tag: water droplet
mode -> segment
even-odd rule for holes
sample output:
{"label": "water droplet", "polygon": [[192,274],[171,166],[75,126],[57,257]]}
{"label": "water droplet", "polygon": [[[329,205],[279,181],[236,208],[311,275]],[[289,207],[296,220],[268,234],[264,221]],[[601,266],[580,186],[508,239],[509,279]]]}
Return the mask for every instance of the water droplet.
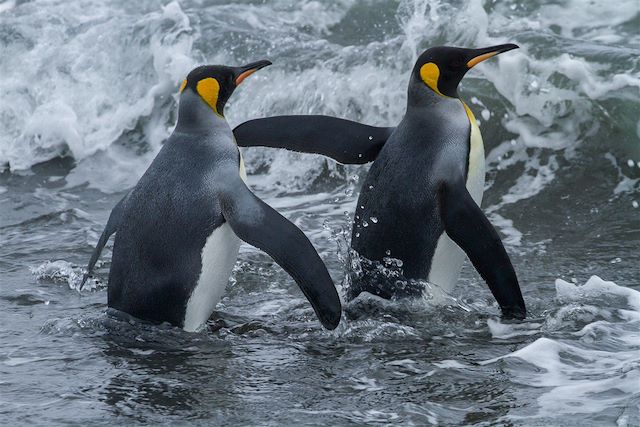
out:
{"label": "water droplet", "polygon": [[391,251],[390,250],[386,250],[385,253],[387,255],[391,255]]}
{"label": "water droplet", "polygon": [[369,224],[368,223],[365,219],[362,223],[363,227],[368,227]]}
{"label": "water droplet", "polygon": [[369,140],[373,140],[373,136],[369,136]]}
{"label": "water droplet", "polygon": [[633,168],[635,164],[633,160],[632,159],[628,159],[627,163],[629,167],[632,167]]}
{"label": "water droplet", "polygon": [[638,202],[634,200],[633,202],[632,200],[632,204],[633,208],[637,208],[639,207],[639,203]]}
{"label": "water droplet", "polygon": [[612,264],[620,263],[622,260],[621,258],[617,257],[610,261],[611,265]]}
{"label": "water droplet", "polygon": [[[367,188],[372,189],[374,188],[373,185],[371,185]],[[640,168],[640,163],[639,166]]]}
{"label": "water droplet", "polygon": [[364,209],[364,206],[362,205],[361,204],[360,209]]}
{"label": "water droplet", "polygon": [[359,153],[358,156],[360,158],[364,157],[363,156],[363,155]]}
{"label": "water droplet", "polygon": [[371,222],[375,224],[379,222],[378,221],[377,217],[370,217]]}
{"label": "water droplet", "polygon": [[357,239],[360,235],[360,233],[356,233],[355,236]]}

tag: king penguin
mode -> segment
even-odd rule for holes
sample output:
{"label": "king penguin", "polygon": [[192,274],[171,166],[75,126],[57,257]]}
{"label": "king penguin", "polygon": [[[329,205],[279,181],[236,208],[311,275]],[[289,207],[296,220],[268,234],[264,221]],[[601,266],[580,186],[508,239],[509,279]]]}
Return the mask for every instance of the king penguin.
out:
{"label": "king penguin", "polygon": [[325,116],[282,116],[251,120],[234,129],[239,146],[267,146],[325,155],[344,163],[364,163],[373,161],[359,195],[353,224],[351,246],[360,262],[361,270],[350,273],[351,281],[346,296],[351,300],[364,291],[386,298],[422,294],[425,290],[424,281],[434,284],[447,293],[451,292],[458,279],[465,253],[487,284],[506,318],[525,318],[526,310],[515,271],[498,235],[480,208],[485,180],[483,141],[473,113],[458,95],[458,86],[467,71],[479,63],[496,55],[517,48],[513,43],[478,49],[447,47],[432,47],[419,56],[410,75],[406,113],[397,127],[373,127],[346,120]]}
{"label": "king penguin", "polygon": [[191,71],[180,87],[178,118],[175,129],[137,184],[114,208],[91,258],[81,285],[85,283],[110,235],[116,233],[108,282],[108,306],[138,318],[154,322],[168,322],[187,331],[197,331],[209,318],[222,296],[238,254],[241,240],[267,252],[295,280],[310,303],[323,326],[328,329],[336,328],[341,318],[341,304],[333,282],[324,264],[312,245],[299,229],[248,190],[242,157],[224,114],[225,104],[237,86],[248,76],[271,63],[267,61],[259,61],[242,67],[202,66]]}

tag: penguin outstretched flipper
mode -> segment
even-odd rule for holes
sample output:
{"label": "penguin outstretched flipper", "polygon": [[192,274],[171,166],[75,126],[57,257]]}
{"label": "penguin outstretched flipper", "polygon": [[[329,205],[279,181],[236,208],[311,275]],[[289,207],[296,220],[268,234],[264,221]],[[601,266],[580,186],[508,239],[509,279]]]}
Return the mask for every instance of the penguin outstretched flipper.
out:
{"label": "penguin outstretched flipper", "polygon": [[446,183],[442,185],[439,196],[441,215],[447,235],[465,252],[478,272],[486,282],[500,306],[504,317],[509,318],[524,319],[526,315],[526,309],[515,272],[504,247],[497,233],[478,205],[474,201],[462,182],[457,183]]}
{"label": "penguin outstretched flipper", "polygon": [[120,200],[112,210],[106,225],[93,252],[78,290],[82,290],[96,263],[100,255],[110,236],[116,232],[122,218],[124,211],[125,211],[126,201],[130,193],[130,192]]}
{"label": "penguin outstretched flipper", "polygon": [[319,115],[301,116],[276,116],[247,121],[234,129],[234,135],[239,146],[244,147],[260,146],[286,149],[299,152],[324,155],[344,164],[363,164],[375,160],[378,154],[395,128],[389,127],[375,127],[343,119]]}
{"label": "penguin outstretched flipper", "polygon": [[332,330],[339,325],[341,314],[341,306],[340,299],[325,265],[303,232],[276,211],[254,195],[238,177],[221,194],[221,202],[222,214],[236,235],[242,240],[266,252],[294,279],[311,304],[317,316],[325,328]]}

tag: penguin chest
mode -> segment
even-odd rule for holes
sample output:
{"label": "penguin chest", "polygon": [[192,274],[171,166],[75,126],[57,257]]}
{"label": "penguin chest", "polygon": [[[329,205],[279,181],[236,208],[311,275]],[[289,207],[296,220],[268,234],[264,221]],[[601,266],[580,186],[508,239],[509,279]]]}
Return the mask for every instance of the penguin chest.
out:
{"label": "penguin chest", "polygon": [[[241,241],[233,231],[228,223],[224,223],[217,227],[207,239],[201,253],[201,270],[196,284],[187,303],[183,329],[190,332],[197,330],[208,320],[216,306],[222,297],[238,255]],[[243,160],[241,155],[239,173],[244,182],[247,179]]]}
{"label": "penguin chest", "polygon": [[480,130],[472,114],[470,120],[471,124],[470,143],[470,148],[468,164],[468,171],[466,185],[468,191],[478,206],[481,205],[484,189],[485,179],[485,158],[483,141]]}
{"label": "penguin chest", "polygon": [[229,225],[225,222],[217,228],[213,232],[207,239],[201,253],[201,270],[196,284],[187,303],[183,328],[187,331],[191,332],[196,330],[207,321],[223,295],[237,257],[240,245],[240,240],[235,234]]}
{"label": "penguin chest", "polygon": [[[431,264],[428,281],[447,293],[452,291],[458,279],[465,257],[464,252],[443,232],[438,240]],[[485,180],[485,162],[483,141],[475,118],[469,109],[465,105],[471,126],[466,187],[475,202],[480,205],[482,200]],[[440,292],[439,295],[431,295],[435,301],[443,300],[445,294]]]}

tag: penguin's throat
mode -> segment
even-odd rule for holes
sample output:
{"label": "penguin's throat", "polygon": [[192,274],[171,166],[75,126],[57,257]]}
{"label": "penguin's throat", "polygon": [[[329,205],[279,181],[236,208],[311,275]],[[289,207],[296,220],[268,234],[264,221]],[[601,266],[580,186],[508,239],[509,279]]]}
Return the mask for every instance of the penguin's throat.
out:
{"label": "penguin's throat", "polygon": [[181,96],[178,111],[178,119],[176,129],[187,131],[203,131],[210,129],[218,124],[228,126],[225,117],[222,115],[224,107],[220,107],[220,114],[213,110],[201,97],[196,94],[189,93],[186,90]]}
{"label": "penguin's throat", "polygon": [[418,87],[410,88],[408,99],[408,111],[417,110],[425,110],[422,112],[427,113],[432,109],[442,105],[450,103],[453,101],[460,101],[456,98],[448,97],[440,95],[431,90],[430,88],[426,87],[424,83],[420,82]]}

